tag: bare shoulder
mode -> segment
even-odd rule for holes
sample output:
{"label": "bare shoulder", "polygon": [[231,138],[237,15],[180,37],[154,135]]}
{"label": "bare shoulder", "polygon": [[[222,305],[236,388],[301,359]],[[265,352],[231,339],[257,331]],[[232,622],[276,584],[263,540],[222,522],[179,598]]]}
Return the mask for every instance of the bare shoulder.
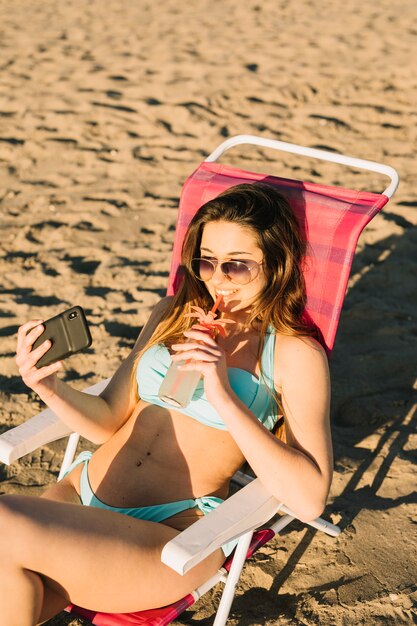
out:
{"label": "bare shoulder", "polygon": [[277,334],[276,336],[274,360],[275,380],[278,389],[282,386],[283,378],[290,376],[298,376],[301,378],[314,372],[317,373],[321,371],[327,378],[328,372],[328,361],[326,353],[324,349],[320,343],[312,337],[304,336],[296,336]]}
{"label": "bare shoulder", "polygon": [[162,298],[161,298],[153,308],[152,313],[150,317],[150,319],[155,315],[163,315],[168,309],[173,299],[173,296],[166,296]]}
{"label": "bare shoulder", "polygon": [[[155,305],[146,323],[141,330],[133,348],[130,353],[121,364],[108,385],[101,395],[114,410],[119,410],[119,406],[126,407],[122,411],[124,417],[131,413],[137,400],[131,382],[137,356],[146,345],[158,325],[165,315],[173,298],[171,297],[164,297]],[[124,402],[126,398],[130,398],[128,402]]]}
{"label": "bare shoulder", "polygon": [[139,348],[140,349],[149,339],[159,323],[160,323],[166,314],[169,308],[172,301],[173,296],[166,296],[161,299],[153,308],[149,318],[139,334],[135,345],[135,349]]}
{"label": "bare shoulder", "polygon": [[304,336],[286,335],[278,333],[276,336],[276,353],[281,352],[287,356],[285,357],[291,357],[295,355],[299,357],[301,355],[310,356],[313,358],[323,358],[327,359],[325,351],[321,344],[317,340],[312,337]]}

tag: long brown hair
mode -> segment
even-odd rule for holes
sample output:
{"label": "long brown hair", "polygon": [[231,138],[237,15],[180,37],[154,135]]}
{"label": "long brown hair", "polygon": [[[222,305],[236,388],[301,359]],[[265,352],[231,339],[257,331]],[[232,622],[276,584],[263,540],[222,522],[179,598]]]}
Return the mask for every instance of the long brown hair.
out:
{"label": "long brown hair", "polygon": [[[203,282],[196,279],[192,271],[192,259],[200,256],[200,247],[203,230],[206,224],[212,222],[231,222],[252,230],[255,234],[264,256],[262,267],[266,278],[264,287],[253,306],[247,323],[260,332],[259,360],[261,357],[264,341],[272,326],[275,331],[289,335],[314,335],[315,331],[303,316],[306,300],[304,279],[302,271],[303,260],[306,250],[306,242],[299,224],[286,199],[272,186],[262,183],[238,185],[230,188],[202,206],[191,220],[183,244],[181,266],[182,280],[178,290],[169,303],[163,319],[158,325],[144,349],[162,343],[168,346],[183,340],[183,333],[193,325],[193,318],[185,317],[184,313],[192,313],[191,306],[199,306],[206,310],[211,308],[213,301]],[[137,357],[138,361],[143,351]]]}

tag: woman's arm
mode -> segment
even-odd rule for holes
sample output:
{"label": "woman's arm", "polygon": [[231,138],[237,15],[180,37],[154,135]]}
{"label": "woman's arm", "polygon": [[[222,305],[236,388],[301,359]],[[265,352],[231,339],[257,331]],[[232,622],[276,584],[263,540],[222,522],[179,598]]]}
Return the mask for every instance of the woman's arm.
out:
{"label": "woman's arm", "polygon": [[[199,365],[185,365],[184,369],[198,368],[204,375],[205,390],[207,398],[221,416],[249,464],[266,488],[278,499],[294,510],[300,519],[308,521],[319,516],[324,508],[331,482],[333,460],[329,419],[330,386],[327,359],[323,349],[313,339],[283,336],[277,336],[275,358],[276,384],[282,395],[287,429],[287,443],[282,442],[266,429],[230,388],[224,354],[220,347],[199,335],[198,339],[205,342],[205,354],[199,344],[190,344],[186,354],[182,348],[182,358],[199,359]],[[197,339],[196,331],[191,331],[190,335]]]}
{"label": "woman's arm", "polygon": [[148,321],[142,330],[130,354],[122,363],[103,392],[98,396],[90,395],[74,389],[55,375],[63,365],[59,362],[37,369],[36,364],[39,359],[50,347],[50,342],[45,342],[32,352],[32,345],[43,330],[42,321],[34,320],[19,328],[16,362],[23,380],[27,386],[34,390],[55,414],[70,427],[94,443],[103,443],[122,426],[131,414],[137,402],[137,398],[132,382],[132,375],[135,359],[139,351],[144,347],[163,316],[170,298],[164,298],[155,307]]}
{"label": "woman's arm", "polygon": [[329,415],[330,395],[330,385],[327,358],[323,350],[313,339],[280,336],[276,343],[275,370],[278,374],[276,382],[282,398],[285,420],[287,440],[285,444],[271,434],[235,396],[224,396],[216,408],[224,418],[232,435],[257,476],[271,493],[297,513],[298,517],[304,521],[315,519],[324,509],[331,483],[333,462]]}

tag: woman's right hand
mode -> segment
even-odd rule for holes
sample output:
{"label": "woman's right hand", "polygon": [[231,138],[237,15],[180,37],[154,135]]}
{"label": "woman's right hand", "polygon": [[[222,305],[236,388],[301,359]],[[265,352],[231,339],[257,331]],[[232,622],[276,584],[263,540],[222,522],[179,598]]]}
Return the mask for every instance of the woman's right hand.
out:
{"label": "woman's right hand", "polygon": [[53,395],[57,383],[56,372],[62,367],[62,363],[59,361],[41,368],[36,368],[36,364],[41,357],[46,353],[51,346],[50,340],[46,340],[34,350],[31,349],[34,343],[44,330],[42,320],[32,320],[19,327],[18,332],[16,355],[16,361],[20,375],[25,384],[36,392],[45,401],[48,396]]}

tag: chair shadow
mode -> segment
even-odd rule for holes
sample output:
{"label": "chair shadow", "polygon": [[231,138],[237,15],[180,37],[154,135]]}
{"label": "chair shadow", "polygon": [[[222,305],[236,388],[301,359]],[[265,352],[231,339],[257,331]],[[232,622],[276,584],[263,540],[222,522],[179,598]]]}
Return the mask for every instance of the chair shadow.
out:
{"label": "chair shadow", "polygon": [[[351,524],[366,500],[366,509],[387,510],[406,502],[417,502],[416,494],[400,495],[396,498],[383,498],[376,495],[397,456],[412,462],[416,454],[404,449],[411,434],[415,431],[417,394],[415,390],[416,371],[417,335],[415,325],[415,279],[417,263],[412,252],[417,242],[417,229],[403,217],[390,214],[382,215],[385,220],[394,222],[405,229],[402,235],[391,235],[371,246],[366,245],[356,256],[352,270],[352,276],[360,276],[347,294],[331,370],[336,383],[333,416],[333,433],[336,467],[350,464],[354,470],[342,493],[334,499],[328,510],[342,513],[341,528]],[[360,482],[378,455],[384,457],[369,486],[357,489]],[[361,442],[373,436],[372,444],[362,446]],[[352,404],[352,414],[348,411]]]}

